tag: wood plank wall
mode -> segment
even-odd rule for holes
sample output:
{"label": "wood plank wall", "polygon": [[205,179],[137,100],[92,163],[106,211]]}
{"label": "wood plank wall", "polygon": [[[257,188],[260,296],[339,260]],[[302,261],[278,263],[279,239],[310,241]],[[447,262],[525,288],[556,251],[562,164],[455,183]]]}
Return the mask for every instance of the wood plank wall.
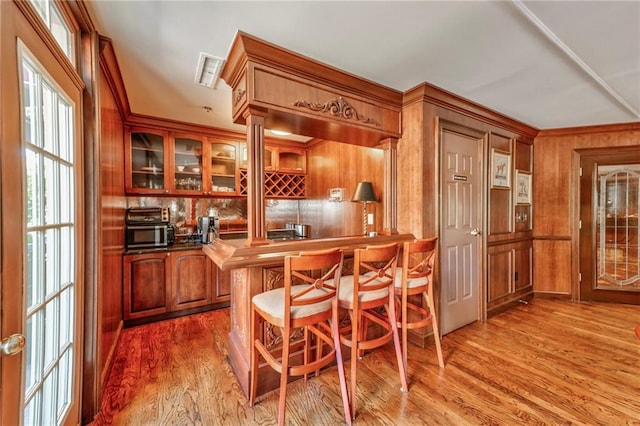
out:
{"label": "wood plank wall", "polygon": [[101,102],[100,115],[99,170],[101,182],[100,190],[101,194],[101,245],[99,253],[101,264],[98,291],[99,304],[98,315],[99,340],[98,361],[98,370],[100,374],[100,388],[104,387],[108,365],[122,326],[122,252],[124,248],[124,222],[126,203],[124,191],[124,152],[123,148],[124,128],[115,99],[108,85],[103,71],[100,70],[100,96]]}
{"label": "wood plank wall", "polygon": [[[368,204],[366,212],[374,214],[374,225],[369,225],[368,231],[382,231],[384,208],[382,194],[384,186],[384,155],[383,150],[336,142],[326,141],[311,146],[307,153],[308,174],[307,179],[308,198],[301,201],[301,221],[311,225],[313,230],[318,230],[320,234],[313,233],[314,237],[329,237],[358,235],[362,234],[362,203],[350,202],[359,181],[371,181],[373,185],[380,202]],[[342,202],[328,202],[328,192],[329,188],[344,188],[344,198]]]}
{"label": "wood plank wall", "polygon": [[541,131],[534,141],[533,205],[534,233],[533,251],[534,259],[534,291],[538,294],[546,294],[564,295],[575,299],[579,297],[578,290],[579,254],[577,250],[578,238],[578,222],[579,189],[578,185],[579,157],[575,150],[610,148],[629,146],[640,146],[640,124],[627,124],[548,130]]}

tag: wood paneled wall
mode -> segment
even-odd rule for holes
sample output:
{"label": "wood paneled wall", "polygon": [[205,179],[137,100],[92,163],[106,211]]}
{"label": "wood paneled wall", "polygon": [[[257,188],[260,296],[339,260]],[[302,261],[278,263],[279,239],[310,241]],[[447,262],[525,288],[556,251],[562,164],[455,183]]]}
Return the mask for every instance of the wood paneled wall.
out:
{"label": "wood paneled wall", "polygon": [[118,338],[118,334],[122,326],[122,253],[124,249],[124,237],[126,200],[124,192],[123,124],[113,95],[101,70],[100,87],[100,116],[101,124],[100,129],[101,137],[99,145],[99,170],[101,182],[101,248],[100,252],[101,264],[98,291],[100,303],[99,317],[99,364],[101,372],[101,389],[106,378],[106,368]]}
{"label": "wood paneled wall", "polygon": [[[511,139],[530,142],[537,131],[520,123],[425,83],[405,93],[405,98],[402,113],[403,135],[398,144],[398,233],[411,233],[418,237],[426,237],[437,235],[439,231],[439,189],[438,162],[439,149],[437,145],[438,120],[442,120],[483,133],[492,133],[493,139],[497,135],[508,141]],[[520,161],[526,161],[527,157],[523,155]]]}
{"label": "wood paneled wall", "polygon": [[579,256],[578,251],[579,189],[578,185],[579,169],[579,157],[576,150],[633,146],[640,146],[640,124],[628,124],[586,127],[540,131],[534,142],[534,175],[533,182],[534,247],[534,292],[539,293],[561,294],[578,299],[578,290]]}
{"label": "wood paneled wall", "polygon": [[[384,186],[384,154],[381,149],[364,147],[343,143],[326,141],[312,146],[307,153],[308,170],[307,181],[308,196],[306,200],[301,200],[301,222],[311,225],[313,238],[358,235],[362,235],[362,203],[350,202],[358,181],[371,181],[380,202],[368,204],[366,212],[374,214],[374,225],[369,225],[367,230],[381,232],[383,225],[383,214],[384,210],[382,194]],[[342,202],[328,202],[328,192],[329,188],[344,188],[344,198]]]}

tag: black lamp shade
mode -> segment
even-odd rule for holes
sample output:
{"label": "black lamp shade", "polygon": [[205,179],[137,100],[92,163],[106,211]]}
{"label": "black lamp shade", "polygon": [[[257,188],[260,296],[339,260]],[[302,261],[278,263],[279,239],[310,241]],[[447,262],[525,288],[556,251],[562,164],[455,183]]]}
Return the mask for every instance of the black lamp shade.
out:
{"label": "black lamp shade", "polygon": [[375,194],[373,186],[371,182],[364,181],[358,183],[354,194],[351,201],[354,202],[362,202],[366,203],[373,202],[378,202],[377,198]]}

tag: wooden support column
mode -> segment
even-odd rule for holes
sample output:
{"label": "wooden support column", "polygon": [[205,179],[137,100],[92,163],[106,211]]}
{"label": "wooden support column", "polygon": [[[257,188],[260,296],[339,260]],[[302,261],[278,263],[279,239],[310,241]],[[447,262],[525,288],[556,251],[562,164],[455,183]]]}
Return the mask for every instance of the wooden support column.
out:
{"label": "wooden support column", "polygon": [[266,111],[258,108],[253,108],[249,107],[243,112],[243,116],[246,121],[247,131],[247,210],[248,229],[246,245],[251,246],[263,245],[268,243],[266,239],[265,213],[264,150],[264,127]]}
{"label": "wooden support column", "polygon": [[381,142],[379,148],[383,149],[384,155],[384,179],[383,202],[384,210],[382,234],[389,235],[398,234],[397,227],[397,148],[398,138],[387,138]]}

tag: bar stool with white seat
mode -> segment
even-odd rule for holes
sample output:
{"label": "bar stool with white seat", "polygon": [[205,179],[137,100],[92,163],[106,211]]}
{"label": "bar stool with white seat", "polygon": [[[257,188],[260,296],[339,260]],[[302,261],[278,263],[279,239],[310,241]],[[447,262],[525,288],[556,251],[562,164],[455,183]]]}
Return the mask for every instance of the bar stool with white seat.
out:
{"label": "bar stool with white seat", "polygon": [[[257,294],[252,298],[251,359],[251,380],[249,406],[253,406],[256,397],[259,361],[261,355],[269,366],[281,374],[278,413],[278,425],[284,425],[287,382],[288,376],[305,376],[305,380],[310,372],[317,371],[335,360],[337,364],[346,423],[351,424],[351,419],[341,347],[339,339],[337,297],[343,265],[343,254],[340,248],[322,251],[302,252],[298,255],[285,257],[284,280],[284,287]],[[259,331],[263,320],[279,328],[282,333],[281,359],[278,359],[280,347],[271,352],[261,340]],[[291,365],[289,357],[297,348],[303,349],[302,364]],[[305,328],[301,341],[291,342],[292,329]],[[314,358],[310,356],[311,336],[315,336],[318,350]],[[330,349],[325,353],[321,349],[326,343]]]}
{"label": "bar stool with white seat", "polygon": [[[400,301],[399,318],[396,326],[402,330],[402,352],[403,362],[407,367],[408,335],[408,330],[432,325],[439,367],[444,368],[444,363],[440,341],[440,337],[433,296],[433,277],[437,248],[437,237],[409,241],[403,244],[402,265],[396,269],[395,294]],[[409,297],[414,295],[422,295],[427,307],[421,306],[409,301]]]}
{"label": "bar stool with white seat", "polygon": [[[351,348],[350,372],[351,376],[351,387],[350,391],[351,415],[355,420],[356,410],[356,374],[358,359],[366,350],[377,348],[393,340],[395,348],[402,391],[407,390],[405,367],[402,360],[401,350],[396,321],[393,287],[399,251],[399,247],[397,243],[374,245],[354,250],[354,271],[353,275],[342,277],[338,297],[340,307],[348,310],[351,320],[350,333],[348,328],[341,331],[341,343]],[[368,337],[368,322],[376,323],[382,330],[383,334],[372,338]],[[378,310],[384,308],[386,315]]]}

